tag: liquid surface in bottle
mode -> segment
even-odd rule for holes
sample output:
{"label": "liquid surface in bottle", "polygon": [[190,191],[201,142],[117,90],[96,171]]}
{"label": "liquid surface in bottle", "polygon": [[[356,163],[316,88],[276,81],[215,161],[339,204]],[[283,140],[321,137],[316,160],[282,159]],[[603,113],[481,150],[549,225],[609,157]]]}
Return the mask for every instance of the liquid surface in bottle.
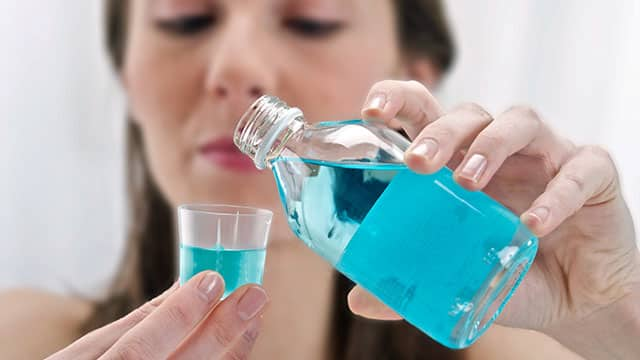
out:
{"label": "liquid surface in bottle", "polygon": [[225,291],[223,297],[224,299],[232,292],[243,285],[251,283],[262,284],[263,271],[266,253],[266,249],[231,250],[221,249],[207,249],[181,244],[180,247],[180,283],[182,284],[198,273],[207,270],[217,271],[224,278],[225,284]]}
{"label": "liquid surface in bottle", "polygon": [[[530,240],[524,244],[514,244],[512,240],[515,233],[523,228],[515,215],[483,193],[466,191],[453,182],[450,169],[445,168],[433,175],[418,175],[401,164],[378,164],[362,162],[335,163],[295,158],[281,158],[273,161],[272,165],[291,228],[307,245],[330,262],[342,273],[368,290],[418,328],[446,346],[456,348],[468,345],[455,338],[462,325],[460,320],[475,307],[474,297],[498,269],[517,261],[530,261],[534,254],[537,243]],[[519,247],[530,247],[534,252],[518,252]]]}

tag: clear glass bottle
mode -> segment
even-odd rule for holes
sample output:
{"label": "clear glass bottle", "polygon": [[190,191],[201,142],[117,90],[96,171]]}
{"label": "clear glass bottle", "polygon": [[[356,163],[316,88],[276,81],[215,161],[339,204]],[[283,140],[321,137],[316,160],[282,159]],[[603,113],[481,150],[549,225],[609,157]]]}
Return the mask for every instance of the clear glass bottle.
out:
{"label": "clear glass bottle", "polygon": [[453,348],[463,348],[474,342],[496,318],[530,266],[536,254],[538,241],[512,212],[482,192],[470,192],[453,181],[451,169],[444,168],[432,175],[415,174],[403,163],[403,154],[411,143],[397,132],[382,125],[358,120],[319,123],[313,126],[305,122],[302,112],[271,96],[263,96],[255,102],[239,121],[235,134],[235,144],[253,159],[259,169],[272,168],[290,227],[305,244],[328,261],[339,271],[365,288],[419,329],[444,345]]}

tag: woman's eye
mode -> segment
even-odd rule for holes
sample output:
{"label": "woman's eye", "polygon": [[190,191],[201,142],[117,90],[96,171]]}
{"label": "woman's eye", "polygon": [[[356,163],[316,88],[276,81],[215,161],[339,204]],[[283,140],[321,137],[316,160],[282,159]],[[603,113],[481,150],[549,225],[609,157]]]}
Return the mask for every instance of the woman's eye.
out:
{"label": "woman's eye", "polygon": [[306,18],[293,18],[285,20],[284,24],[287,28],[302,36],[318,38],[328,36],[343,28],[343,23],[336,21],[322,21]]}
{"label": "woman's eye", "polygon": [[199,33],[214,25],[216,19],[211,15],[196,15],[192,16],[186,16],[174,19],[162,20],[157,20],[156,23],[157,27],[162,30],[177,35],[190,35]]}

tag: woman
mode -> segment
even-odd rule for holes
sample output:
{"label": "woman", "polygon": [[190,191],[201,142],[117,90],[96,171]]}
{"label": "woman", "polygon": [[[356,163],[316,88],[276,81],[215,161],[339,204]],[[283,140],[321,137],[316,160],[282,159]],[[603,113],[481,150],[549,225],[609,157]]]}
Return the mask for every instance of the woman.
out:
{"label": "woman", "polygon": [[[619,192],[614,165],[603,150],[577,147],[551,133],[532,111],[515,107],[494,119],[477,105],[465,105],[445,113],[425,87],[434,87],[452,60],[452,47],[439,2],[423,0],[317,0],[313,1],[109,0],[109,47],[129,99],[131,117],[128,127],[131,213],[128,253],[108,299],[98,304],[31,293],[5,294],[3,324],[13,345],[0,349],[16,356],[40,355],[53,352],[93,328],[108,324],[59,352],[56,358],[130,357],[227,358],[290,359],[441,359],[534,358],[541,345],[550,347],[544,358],[569,358],[573,355],[549,340],[495,327],[468,352],[453,352],[443,349],[404,322],[373,322],[350,315],[346,309],[347,293],[353,286],[295,239],[286,226],[271,174],[254,172],[231,144],[232,127],[251,101],[264,92],[276,95],[304,109],[308,119],[353,119],[367,98],[362,115],[402,127],[415,142],[405,160],[415,171],[432,172],[447,163],[455,168],[457,181],[471,189],[483,189],[518,213],[542,239],[540,257],[499,321],[506,325],[544,331],[585,356],[597,356],[605,350],[634,351],[625,340],[638,331],[633,299],[637,304],[640,264],[630,217]],[[175,276],[174,206],[188,202],[210,202],[252,205],[276,210],[264,283],[270,299],[268,312],[266,293],[257,286],[243,287],[216,307],[224,283],[215,273],[201,273],[180,289],[172,288],[130,314],[126,314],[171,286]],[[397,317],[357,288],[349,297],[352,310],[367,317],[393,319]],[[416,82],[379,81],[390,78],[412,79]],[[607,326],[608,337],[599,337],[598,330]],[[590,343],[604,344],[602,348],[590,349]]]}

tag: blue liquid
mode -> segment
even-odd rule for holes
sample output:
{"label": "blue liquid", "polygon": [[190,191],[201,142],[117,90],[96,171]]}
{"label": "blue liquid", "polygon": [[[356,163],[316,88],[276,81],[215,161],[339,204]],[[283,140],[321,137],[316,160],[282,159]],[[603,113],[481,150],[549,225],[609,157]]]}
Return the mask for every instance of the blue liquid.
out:
{"label": "blue liquid", "polygon": [[232,292],[243,285],[251,283],[262,284],[263,271],[266,254],[266,249],[233,250],[217,249],[207,249],[180,244],[180,283],[183,284],[196,274],[206,270],[211,270],[216,271],[221,274],[225,281],[225,291],[223,297],[224,299]]}
{"label": "blue liquid", "polygon": [[342,273],[368,290],[414,325],[439,342],[452,348],[467,347],[481,334],[497,315],[535,256],[537,241],[510,211],[483,193],[466,191],[453,181],[450,170],[445,168],[433,175],[417,175],[401,164],[334,163],[296,159],[276,159],[272,165],[291,228],[301,240],[331,263]]}

